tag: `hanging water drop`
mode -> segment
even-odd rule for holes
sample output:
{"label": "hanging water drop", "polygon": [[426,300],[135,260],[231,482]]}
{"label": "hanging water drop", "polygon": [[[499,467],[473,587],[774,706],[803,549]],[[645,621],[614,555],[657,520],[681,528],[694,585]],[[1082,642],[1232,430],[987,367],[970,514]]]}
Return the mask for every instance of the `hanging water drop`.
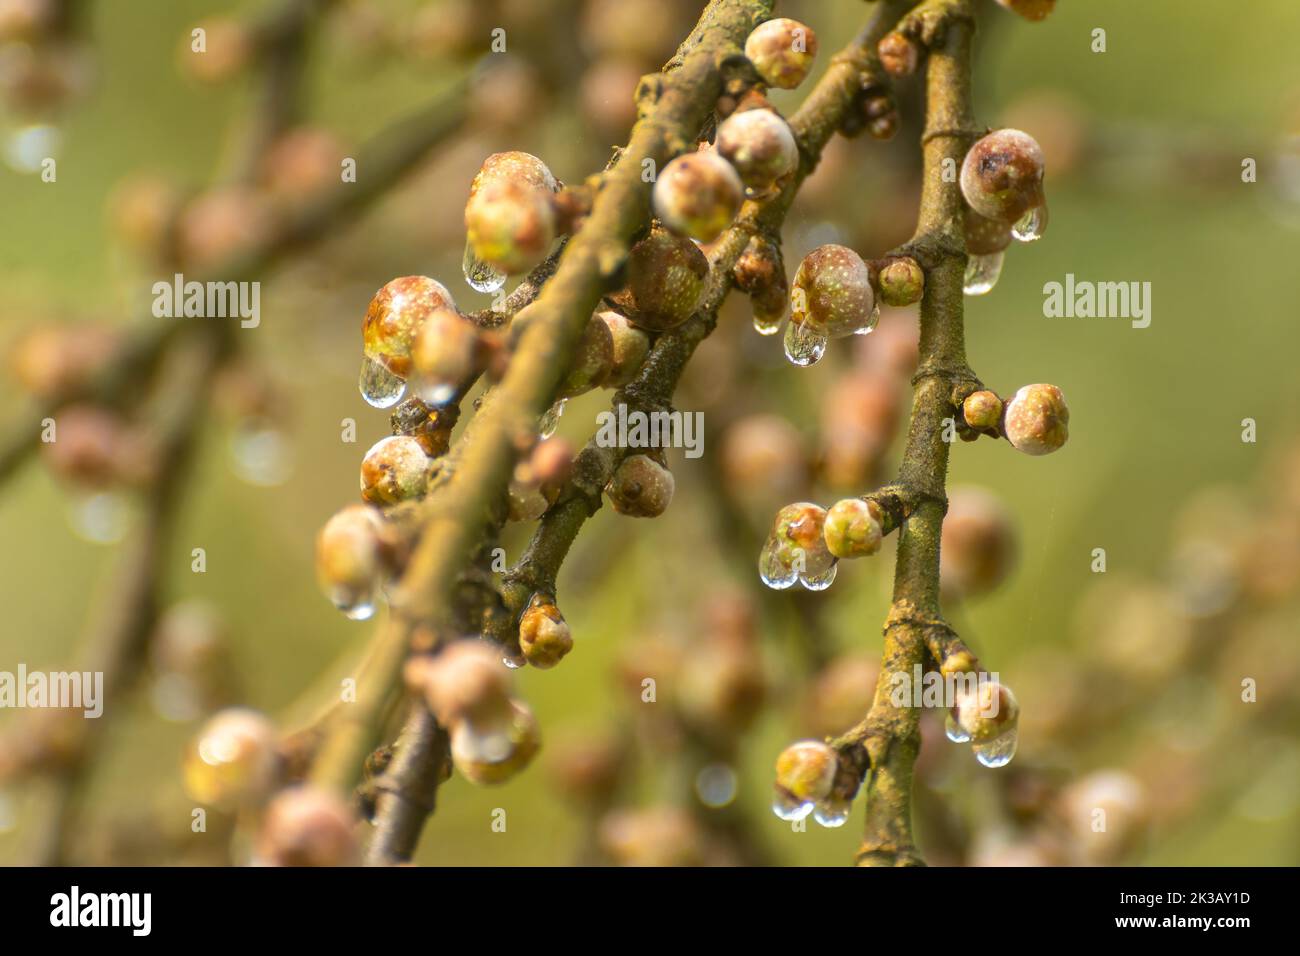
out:
{"label": "hanging water drop", "polygon": [[1048,216],[1046,203],[1032,208],[1018,221],[1012,226],[1012,236],[1017,240],[1023,242],[1031,242],[1037,240],[1044,234],[1047,224]]}
{"label": "hanging water drop", "polygon": [[471,245],[468,241],[465,246],[462,264],[463,273],[467,284],[477,292],[491,294],[502,288],[506,280],[507,276],[476,256]]}
{"label": "hanging water drop", "polygon": [[753,324],[755,329],[760,335],[769,336],[776,334],[780,329],[782,318],[781,314],[774,317],[760,315],[756,310],[753,317]]}
{"label": "hanging water drop", "polygon": [[977,759],[984,767],[997,768],[1007,765],[1015,755],[1018,742],[1018,732],[1014,727],[995,738],[985,742],[972,744],[972,748]]}
{"label": "hanging water drop", "polygon": [[444,406],[454,401],[457,395],[457,386],[453,383],[439,382],[441,383],[427,383],[420,386],[418,392],[420,399],[428,405],[436,407]]}
{"label": "hanging water drop", "polygon": [[7,164],[15,171],[24,174],[33,174],[41,171],[43,162],[49,158],[57,158],[62,142],[62,133],[58,127],[48,124],[37,123],[20,127],[9,134],[4,145],[4,157]]}
{"label": "hanging water drop", "polygon": [[406,383],[403,379],[391,372],[381,362],[365,356],[361,367],[358,384],[361,395],[366,402],[376,408],[388,408],[398,403],[405,393]]}
{"label": "hanging water drop", "polygon": [[814,818],[819,825],[828,828],[837,828],[844,825],[848,821],[851,811],[851,804],[847,801],[829,797],[815,805]]}
{"label": "hanging water drop", "polygon": [[1000,277],[1005,257],[1004,250],[986,255],[973,255],[969,257],[964,279],[964,294],[973,296],[984,295],[992,290]]}
{"label": "hanging water drop", "polygon": [[808,367],[819,361],[825,353],[827,342],[827,334],[808,322],[796,323],[792,321],[787,325],[784,338],[784,349],[787,359],[793,364],[800,367]]}
{"label": "hanging water drop", "polygon": [[567,399],[559,399],[551,407],[540,419],[538,425],[539,436],[544,439],[550,438],[554,433],[567,404]]}
{"label": "hanging water drop", "polygon": [[120,494],[109,491],[80,496],[74,499],[69,505],[69,519],[74,531],[84,539],[97,544],[114,544],[121,541],[126,533],[128,524],[126,503]]}
{"label": "hanging water drop", "polygon": [[970,740],[970,736],[968,732],[964,730],[950,712],[945,716],[945,733],[949,741],[956,743],[965,743]]}
{"label": "hanging water drop", "polygon": [[772,805],[773,812],[779,819],[789,822],[801,820],[808,816],[814,809],[814,804],[810,801],[803,801],[782,788],[777,787],[774,794]]}
{"label": "hanging water drop", "polygon": [[880,318],[881,312],[879,303],[875,303],[867,322],[854,330],[853,334],[858,335],[868,335],[876,329]]}
{"label": "hanging water drop", "polygon": [[784,590],[793,586],[799,578],[799,573],[785,557],[782,552],[781,544],[774,535],[770,535],[760,554],[759,563],[760,578],[767,587],[778,590]]}
{"label": "hanging water drop", "polygon": [[828,567],[809,573],[802,573],[799,578],[800,582],[805,589],[813,591],[821,591],[830,587],[836,576],[838,564],[833,560]]}
{"label": "hanging water drop", "polygon": [[351,620],[365,621],[369,619],[374,615],[376,608],[375,596],[373,591],[361,592],[348,588],[336,588],[330,593],[330,598],[335,607]]}

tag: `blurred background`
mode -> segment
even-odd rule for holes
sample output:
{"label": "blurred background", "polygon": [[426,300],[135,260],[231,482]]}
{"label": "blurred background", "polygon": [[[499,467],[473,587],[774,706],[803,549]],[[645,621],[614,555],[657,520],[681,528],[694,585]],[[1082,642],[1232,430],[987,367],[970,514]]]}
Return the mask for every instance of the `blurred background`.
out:
{"label": "blurred background", "polygon": [[[1293,66],[1300,8],[1285,0],[1191,10],[1176,0],[1065,0],[1043,24],[983,4],[975,80],[979,122],[1027,129],[1046,150],[1051,226],[1043,241],[1013,248],[994,292],[966,302],[970,363],[999,395],[1036,381],[1060,385],[1072,407],[1071,440],[1062,453],[1034,461],[990,440],[955,448],[949,483],[958,489],[945,543],[946,612],[965,640],[1021,698],[1021,752],[1006,770],[985,770],[928,715],[918,780],[917,839],[932,863],[1300,864],[1300,385],[1294,372],[1300,208],[1300,91]],[[162,633],[130,693],[109,708],[71,813],[53,780],[12,770],[30,714],[1,712],[0,861],[25,862],[42,827],[64,828],[62,858],[75,863],[222,862],[230,828],[192,835],[180,760],[205,714],[234,703],[283,717],[373,625],[343,618],[314,586],[313,536],[330,514],[356,498],[360,455],[388,431],[388,416],[359,398],[360,320],[373,291],[396,275],[429,274],[450,287],[463,311],[491,304],[461,280],[464,197],[482,158],[503,148],[535,152],[567,183],[600,169],[630,127],[635,79],[666,61],[694,21],[700,2],[340,0],[314,26],[295,123],[243,185],[231,186],[257,93],[239,54],[238,31],[274,4],[160,1],[85,5],[71,24],[28,29],[26,4],[0,3],[0,71],[7,103],[0,129],[0,347],[10,359],[0,401],[11,424],[42,386],[40,342],[68,350],[67,327],[84,350],[147,314],[164,242],[196,261],[256,238],[263,221],[302,201],[369,137],[470,75],[467,121],[377,205],[264,275],[260,327],[236,332],[240,356],[215,389],[164,561]],[[670,455],[678,494],[664,518],[645,522],[602,509],[586,526],[557,583],[576,649],[555,671],[520,670],[517,685],[540,719],[544,748],[534,767],[499,789],[447,782],[416,859],[436,865],[760,862],[845,865],[858,845],[862,805],[843,829],[796,831],[770,813],[772,760],[790,740],[847,730],[869,703],[891,581],[893,538],[876,558],[845,563],[826,593],[765,592],[755,560],[777,507],[869,491],[893,475],[905,420],[916,317],[888,309],[874,335],[833,343],[822,363],[799,370],[751,326],[748,302],[733,295],[678,391],[677,407],[705,413],[704,456]],[[128,490],[87,489],[39,455],[0,488],[0,671],[64,669],[111,597],[113,563],[142,505]],[[784,231],[787,272],[815,245],[839,241],[875,258],[912,234],[918,197],[919,79],[898,84],[902,128],[892,141],[836,140],[796,202]],[[1151,327],[1105,318],[1044,318],[1043,285],[1077,279],[1151,283]],[[863,3],[790,2],[777,11],[810,24],[821,42],[817,68],[801,89],[772,96],[788,114],[866,15]],[[610,398],[600,390],[569,403],[558,430],[581,447]],[[657,709],[639,702],[646,660],[671,691]],[[190,30],[209,28],[209,59],[196,66]],[[1088,812],[1101,805],[1112,821],[1104,835],[1091,833]],[[512,560],[533,529],[521,523],[506,536]],[[506,53],[488,53],[494,27],[505,29]],[[206,549],[207,571],[191,572],[194,547]],[[1257,160],[1258,182],[1242,182],[1245,158]],[[1242,702],[1243,679],[1257,681],[1258,701]],[[356,443],[340,440],[345,418],[356,419]],[[43,182],[41,160],[53,156],[58,178]],[[494,808],[507,810],[506,832],[492,830]]]}

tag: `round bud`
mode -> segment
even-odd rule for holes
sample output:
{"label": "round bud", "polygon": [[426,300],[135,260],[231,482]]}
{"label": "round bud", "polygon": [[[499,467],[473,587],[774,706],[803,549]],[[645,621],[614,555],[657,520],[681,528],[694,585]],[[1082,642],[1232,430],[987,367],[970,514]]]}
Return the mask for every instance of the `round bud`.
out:
{"label": "round bud", "polygon": [[186,755],[183,770],[183,781],[187,794],[197,802],[228,810],[262,799],[274,783],[279,767],[276,730],[271,721],[257,711],[241,708],[232,708],[215,714],[203,727]]}
{"label": "round bud", "polygon": [[740,419],[727,426],[722,439],[722,470],[728,491],[743,500],[768,499],[773,503],[799,494],[808,479],[807,452],[802,434],[790,421],[776,414],[753,414]]}
{"label": "round bud", "polygon": [[964,218],[964,231],[966,250],[970,256],[986,256],[1005,251],[1013,240],[1011,224],[983,217],[967,207]]}
{"label": "round bud", "polygon": [[456,769],[471,782],[480,785],[494,785],[504,783],[519,773],[529,764],[540,748],[540,732],[535,716],[521,703],[510,701],[504,718],[484,723],[466,720],[455,723],[451,731],[451,756]]}
{"label": "round bud", "polygon": [[472,195],[465,208],[465,222],[468,242],[477,258],[510,275],[524,273],[544,259],[557,233],[555,210],[550,193],[516,181],[495,179],[482,184]]}
{"label": "round bud", "polygon": [[576,453],[571,442],[562,437],[552,436],[535,445],[526,463],[527,479],[543,487],[557,487],[567,481],[572,472]]}
{"label": "round bud", "polygon": [[107,486],[123,476],[129,463],[124,460],[129,448],[137,446],[142,439],[135,436],[130,426],[115,412],[94,405],[73,405],[56,414],[54,441],[41,443],[41,453],[54,475],[73,484],[95,488]]}
{"label": "round bud", "polygon": [[422,395],[435,404],[443,404],[454,396],[456,389],[471,379],[479,365],[480,343],[477,327],[451,308],[440,308],[433,311],[422,324],[417,333],[409,355]]}
{"label": "round bud", "polygon": [[321,128],[303,127],[288,132],[274,143],[261,161],[261,174],[263,185],[272,197],[290,206],[300,206],[328,187],[340,182],[340,168],[346,153],[345,148],[333,134]]}
{"label": "round bud", "polygon": [[230,17],[206,19],[196,28],[204,31],[204,47],[202,51],[194,49],[195,41],[192,32],[186,32],[178,53],[181,67],[194,77],[204,82],[223,82],[243,69],[252,57],[254,50],[253,38],[245,25]]}
{"label": "round bud", "polygon": [[1017,543],[1012,520],[1006,509],[996,497],[981,488],[961,487],[950,491],[948,508],[943,524],[940,547],[940,573],[941,589],[946,599],[969,598],[988,592],[1002,583],[1015,565],[1017,554]]}
{"label": "round bud", "polygon": [[971,209],[983,217],[1013,225],[1028,211],[1044,204],[1043,183],[1045,164],[1044,154],[1036,141],[1026,133],[1013,129],[1001,129],[987,135],[973,145],[963,161],[960,180],[962,193]]}
{"label": "round bud", "polygon": [[0,0],[0,43],[27,42],[39,40],[56,20],[58,9],[54,0]]}
{"label": "round bud", "polygon": [[619,388],[629,384],[643,365],[650,348],[650,337],[621,314],[611,311],[598,312],[597,318],[608,326],[612,342],[613,357],[611,369],[603,384],[611,388]]}
{"label": "round bud", "polygon": [[199,196],[187,205],[182,212],[177,227],[180,255],[186,265],[197,268],[218,267],[238,253],[263,241],[272,229],[271,213],[265,198],[249,189],[237,185],[217,189]]}
{"label": "round bud", "polygon": [[521,617],[519,628],[519,639],[520,647],[529,664],[540,669],[553,668],[573,648],[573,640],[570,629],[559,610],[554,604],[534,599],[534,603],[529,606]]}
{"label": "round bud", "polygon": [[982,390],[971,393],[963,402],[962,413],[967,426],[979,430],[996,429],[1001,419],[1003,408],[1002,400],[993,392],[988,390]]}
{"label": "round bud", "polygon": [[[1058,796],[1057,811],[1063,819],[1077,849],[1086,863],[1093,865],[1116,865],[1140,844],[1151,815],[1149,798],[1141,782],[1130,773],[1120,770],[1100,770],[1072,781]],[[1100,830],[1096,825],[1099,810],[1103,812],[1105,824]]]}
{"label": "round bud", "polygon": [[646,455],[630,455],[622,461],[604,490],[617,512],[634,517],[656,517],[664,512],[671,502],[675,488],[675,481],[671,472],[664,466]]}
{"label": "round bud", "polygon": [[691,316],[704,289],[709,269],[707,259],[693,241],[660,228],[654,228],[648,236],[635,244],[630,251],[626,266],[626,286],[610,298],[639,326],[654,331],[665,331],[683,323]]}
{"label": "round bud", "polygon": [[576,397],[604,384],[614,364],[614,344],[610,325],[594,315],[589,321],[568,374],[561,383],[557,397],[562,399]]}
{"label": "round bud", "polygon": [[357,821],[346,803],[331,792],[315,787],[303,785],[282,792],[269,804],[256,844],[256,858],[261,865],[319,867],[356,865],[359,851],[355,829]]}
{"label": "round bud", "polygon": [[330,518],[318,534],[316,542],[316,568],[318,581],[323,591],[337,607],[358,618],[369,617],[373,610],[374,595],[382,576],[386,572],[385,551],[381,535],[383,528],[382,518],[374,508],[356,503],[343,509]]}
{"label": "round bud", "polygon": [[751,644],[714,632],[702,646],[692,648],[683,661],[677,685],[677,703],[683,716],[699,731],[715,737],[735,737],[750,727],[762,708],[767,686],[760,659]]}
{"label": "round bud", "polygon": [[847,498],[837,502],[828,510],[823,527],[823,534],[827,548],[837,558],[855,558],[874,554],[880,549],[882,538],[882,513],[877,503],[859,498]]}
{"label": "round bud", "polygon": [[471,184],[469,197],[471,202],[483,187],[494,182],[513,182],[544,193],[558,192],[559,186],[550,170],[540,158],[522,151],[507,151],[491,154],[485,160]]}
{"label": "round bud", "polygon": [[802,260],[795,275],[791,293],[791,321],[796,324],[810,323],[832,338],[846,336],[872,323],[875,304],[869,269],[858,254],[845,246],[830,244],[817,247]]}
{"label": "round bud", "polygon": [[599,838],[602,849],[617,863],[624,866],[646,867],[699,866],[705,862],[705,836],[689,811],[681,807],[669,806],[654,806],[640,809],[620,809],[606,815],[600,822]]}
{"label": "round bud", "polygon": [[499,651],[479,640],[460,640],[452,643],[432,659],[414,658],[406,672],[406,679],[409,686],[423,694],[430,709],[445,727],[467,720],[485,724],[504,718],[509,712],[510,675],[503,662]]}
{"label": "round bud", "polygon": [[1016,449],[1030,455],[1046,455],[1059,449],[1066,443],[1068,435],[1069,411],[1060,388],[1047,384],[1034,384],[1021,387],[1006,405],[1004,428],[1006,435]]}
{"label": "round bud", "polygon": [[360,489],[364,500],[377,504],[393,504],[423,496],[427,490],[431,461],[418,440],[410,436],[398,435],[384,438],[372,446],[365,454],[360,468]]}
{"label": "round bud", "polygon": [[744,184],[755,192],[763,192],[785,179],[796,169],[799,159],[798,148],[787,122],[772,110],[759,108],[734,113],[718,127],[716,139],[717,152],[734,166]]}
{"label": "round bud", "polygon": [[835,780],[838,764],[836,753],[830,746],[820,741],[806,740],[794,743],[781,752],[776,761],[776,786],[779,793],[790,798],[792,803],[806,805],[823,800],[829,796]]}
{"label": "round bud", "polygon": [[909,256],[889,261],[880,271],[878,278],[880,297],[884,304],[894,307],[907,307],[921,300],[924,290],[925,276],[921,266]]}
{"label": "round bud", "polygon": [[1019,714],[1019,705],[1009,688],[995,681],[985,680],[976,682],[974,687],[958,684],[955,700],[951,710],[952,719],[974,743],[983,743],[997,738],[1017,726]]}
{"label": "round bud", "polygon": [[377,291],[370,303],[363,321],[363,348],[366,356],[379,362],[390,372],[404,380],[412,371],[411,353],[418,335],[426,320],[438,310],[455,310],[455,304],[450,292],[436,280],[423,276],[405,276],[390,281]]}
{"label": "round bud", "polygon": [[818,45],[816,34],[810,27],[789,18],[776,18],[762,23],[752,31],[746,41],[744,52],[766,84],[783,89],[793,89],[800,85],[809,71],[817,53]]}
{"label": "round bud", "polygon": [[739,210],[743,197],[743,185],[734,167],[714,151],[698,151],[677,156],[661,171],[653,190],[654,213],[671,232],[703,242],[710,242],[719,236],[731,223]]}
{"label": "round bud", "polygon": [[892,441],[897,428],[900,411],[900,387],[892,376],[873,374],[869,375],[845,375],[830,384],[822,398],[820,468],[826,482],[836,487],[859,487],[872,481],[873,471]]}
{"label": "round bud", "polygon": [[136,252],[151,255],[159,253],[169,237],[169,232],[180,211],[182,203],[179,192],[171,182],[158,176],[143,175],[131,178],[115,186],[110,201],[110,219],[115,232]]}
{"label": "round bud", "polygon": [[885,35],[878,44],[877,52],[883,67],[890,75],[899,78],[909,76],[915,72],[919,63],[920,50],[917,44],[901,32],[894,31]]}
{"label": "round bud", "polygon": [[1031,21],[1040,21],[1047,17],[1054,9],[1056,0],[996,0],[1000,5],[1009,10],[1018,14]]}

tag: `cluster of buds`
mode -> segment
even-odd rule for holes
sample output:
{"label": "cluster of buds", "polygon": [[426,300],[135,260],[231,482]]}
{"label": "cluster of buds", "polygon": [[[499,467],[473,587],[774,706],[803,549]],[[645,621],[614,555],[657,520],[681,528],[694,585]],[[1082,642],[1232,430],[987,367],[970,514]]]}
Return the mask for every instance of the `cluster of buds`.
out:
{"label": "cluster of buds", "polygon": [[869,556],[879,552],[887,523],[885,514],[875,500],[867,498],[845,498],[825,510],[816,504],[802,502],[784,506],[778,513],[759,559],[760,577],[767,586],[776,589],[787,589],[797,583],[810,590],[822,591],[834,582],[838,560]]}
{"label": "cluster of buds", "polygon": [[971,295],[985,294],[993,288],[1001,272],[1005,252],[1013,239],[1029,243],[1041,237],[1047,226],[1047,208],[1043,185],[1045,159],[1042,149],[1032,136],[1019,130],[1007,128],[994,131],[977,141],[967,153],[960,172],[960,187],[966,203],[965,238],[969,257],[964,290]]}
{"label": "cluster of buds", "polygon": [[964,440],[974,440],[981,434],[1006,437],[1017,450],[1032,456],[1042,456],[1059,450],[1068,440],[1069,410],[1059,387],[1042,383],[1023,386],[1008,400],[1004,401],[991,391],[982,389],[969,393],[962,402],[960,418],[957,423],[958,434]]}
{"label": "cluster of buds", "polygon": [[[405,682],[413,692],[420,694],[441,725],[449,730],[453,765],[467,780],[480,785],[500,784],[510,779],[530,763],[541,745],[538,724],[529,707],[512,697],[510,675],[498,652],[478,640],[458,640],[433,655],[414,656],[406,665]],[[552,632],[540,640],[547,653],[555,653],[558,648]],[[545,629],[535,628],[539,635]]]}

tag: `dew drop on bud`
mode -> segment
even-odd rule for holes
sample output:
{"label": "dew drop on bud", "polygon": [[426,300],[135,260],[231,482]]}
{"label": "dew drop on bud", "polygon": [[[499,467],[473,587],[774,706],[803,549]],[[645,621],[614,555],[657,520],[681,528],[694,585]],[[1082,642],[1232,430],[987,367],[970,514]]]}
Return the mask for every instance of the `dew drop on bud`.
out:
{"label": "dew drop on bud", "polygon": [[813,810],[814,806],[811,801],[804,802],[788,792],[781,788],[777,788],[774,794],[772,806],[773,812],[779,819],[789,822],[801,820],[808,816]]}
{"label": "dew drop on bud", "polygon": [[854,330],[853,334],[858,335],[867,335],[874,331],[878,324],[880,318],[881,312],[879,304],[874,304],[869,318],[867,322]]}
{"label": "dew drop on bud", "polygon": [[827,335],[807,322],[801,323],[790,322],[787,326],[784,337],[784,349],[787,359],[793,364],[799,367],[808,367],[819,361],[825,353],[827,344]]}
{"label": "dew drop on bud", "polygon": [[755,329],[760,335],[769,336],[776,334],[780,329],[782,317],[778,315],[774,318],[770,318],[762,316],[755,312],[753,319],[753,324]]}
{"label": "dew drop on bud", "polygon": [[1000,277],[1005,257],[1004,251],[983,255],[973,255],[969,257],[964,279],[964,294],[972,296],[984,295],[992,290]]}
{"label": "dew drop on bud", "polygon": [[1044,234],[1048,219],[1047,206],[1043,204],[1031,209],[1019,220],[1012,226],[1012,236],[1017,240],[1023,242],[1031,242],[1037,240]]}
{"label": "dew drop on bud", "polygon": [[966,732],[949,712],[945,718],[945,734],[950,741],[956,743],[967,743],[970,739],[970,734]]}
{"label": "dew drop on bud", "polygon": [[985,742],[972,744],[973,751],[978,761],[984,766],[990,768],[998,768],[1009,764],[1016,752],[1018,740],[1018,731],[1013,727],[994,739]]}
{"label": "dew drop on bud", "polygon": [[436,407],[446,405],[455,399],[458,390],[454,383],[439,382],[422,385],[418,390],[419,397],[425,404]]}
{"label": "dew drop on bud", "polygon": [[538,425],[539,436],[543,439],[549,438],[554,434],[567,403],[567,399],[559,399],[551,407],[540,419]]}
{"label": "dew drop on bud", "polygon": [[846,801],[829,798],[816,804],[814,811],[814,818],[819,825],[828,828],[837,828],[844,825],[848,821],[851,811],[851,804]]}
{"label": "dew drop on bud", "polygon": [[505,655],[502,660],[504,665],[510,669],[521,669],[526,663],[526,658],[521,655]]}
{"label": "dew drop on bud", "polygon": [[374,615],[376,607],[374,591],[362,593],[349,588],[336,588],[330,593],[330,598],[335,607],[351,620],[363,621],[369,619]]}
{"label": "dew drop on bud", "polygon": [[126,534],[128,522],[126,502],[120,494],[113,492],[99,492],[76,497],[69,505],[69,520],[74,531],[85,540],[98,544],[114,544],[120,542]]}
{"label": "dew drop on bud", "polygon": [[361,395],[366,402],[376,408],[388,408],[398,403],[405,393],[406,385],[404,380],[391,372],[381,363],[367,356],[363,359],[358,382]]}
{"label": "dew drop on bud", "polygon": [[838,562],[832,562],[828,567],[815,573],[807,573],[800,575],[800,582],[806,590],[821,591],[830,587],[836,577]]}
{"label": "dew drop on bud", "polygon": [[799,578],[798,571],[789,563],[785,561],[781,553],[780,543],[774,535],[770,535],[760,554],[759,569],[761,579],[767,587],[778,590],[791,588]]}
{"label": "dew drop on bud", "polygon": [[506,275],[475,255],[471,244],[467,242],[465,248],[462,264],[463,274],[468,285],[477,292],[491,294],[502,288],[506,280]]}

